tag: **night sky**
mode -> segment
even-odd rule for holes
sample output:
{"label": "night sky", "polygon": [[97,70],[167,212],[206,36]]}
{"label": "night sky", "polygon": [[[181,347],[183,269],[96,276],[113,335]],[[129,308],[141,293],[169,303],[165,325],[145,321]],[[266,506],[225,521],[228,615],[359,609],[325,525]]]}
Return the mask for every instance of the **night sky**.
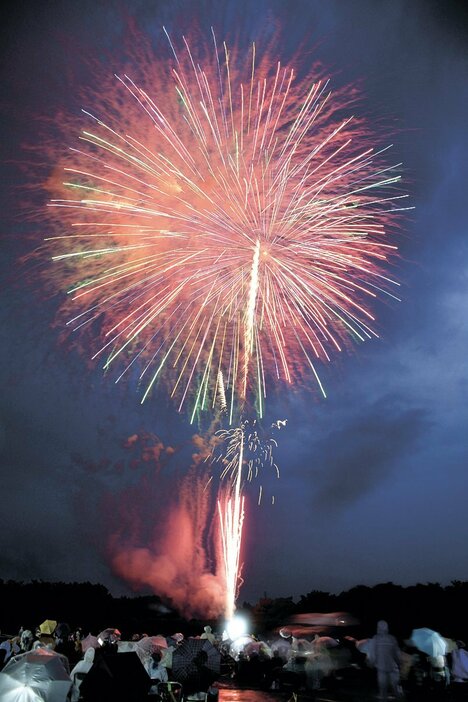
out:
{"label": "night sky", "polygon": [[403,183],[415,209],[407,214],[396,239],[401,253],[394,274],[401,283],[402,303],[376,303],[380,339],[359,346],[320,369],[329,398],[321,399],[311,378],[310,388],[295,388],[270,403],[273,418],[289,418],[276,455],[282,474],[275,485],[276,504],[257,507],[255,489],[248,498],[241,600],[256,601],[261,595],[297,597],[317,588],[336,593],[358,584],[467,581],[468,399],[468,247],[466,210],[468,175],[468,15],[463,2],[380,0],[259,0],[255,2],[147,1],[124,3],[56,0],[13,4],[3,12],[1,73],[2,95],[2,259],[0,442],[1,481],[0,578],[103,582],[115,594],[129,592],[127,584],[112,571],[109,544],[122,530],[140,544],[172,528],[168,506],[177,494],[179,482],[196,460],[192,436],[199,429],[175,411],[162,392],[141,407],[136,387],[116,385],[85,357],[59,342],[60,329],[54,326],[56,301],[44,297],[19,259],[41,242],[41,198],[28,190],[37,176],[27,149],[38,144],[44,119],[80,108],[79,92],[94,76],[85,60],[111,55],[117,67],[128,16],[160,43],[163,23],[175,37],[189,32],[194,16],[205,33],[214,25],[220,38],[246,43],[277,32],[277,55],[287,61],[300,45],[329,71],[334,86],[360,83],[363,113],[391,127],[395,161],[403,161]]}

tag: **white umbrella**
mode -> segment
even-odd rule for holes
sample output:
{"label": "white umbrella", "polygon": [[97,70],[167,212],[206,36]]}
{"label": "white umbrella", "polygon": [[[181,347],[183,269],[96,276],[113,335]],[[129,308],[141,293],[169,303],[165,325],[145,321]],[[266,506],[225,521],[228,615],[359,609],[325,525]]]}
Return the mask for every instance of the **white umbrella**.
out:
{"label": "white umbrella", "polygon": [[40,648],[17,656],[9,662],[0,673],[0,699],[4,702],[45,702],[65,702],[68,693],[71,686],[71,678],[66,672],[60,655],[46,648]]}
{"label": "white umbrella", "polygon": [[0,672],[0,694],[2,702],[44,702],[44,698],[35,693],[30,687],[27,687],[15,680],[7,676],[5,676],[3,672]]}
{"label": "white umbrella", "polygon": [[241,651],[243,652],[246,646],[251,643],[255,642],[255,639],[250,636],[247,635],[236,638],[231,644],[229,652],[232,657],[237,660]]}
{"label": "white umbrella", "polygon": [[118,649],[118,653],[138,652],[137,651],[137,642],[133,641],[118,641],[117,644]]}

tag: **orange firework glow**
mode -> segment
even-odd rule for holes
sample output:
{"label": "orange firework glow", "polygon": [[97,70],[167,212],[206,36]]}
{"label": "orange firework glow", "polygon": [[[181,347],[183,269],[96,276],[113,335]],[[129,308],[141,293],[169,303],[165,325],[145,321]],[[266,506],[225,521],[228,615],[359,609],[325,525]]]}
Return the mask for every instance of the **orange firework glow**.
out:
{"label": "orange firework glow", "polygon": [[134,73],[115,76],[93,99],[93,108],[83,110],[80,135],[68,135],[70,149],[57,166],[66,176],[53,184],[49,213],[54,230],[48,238],[56,264],[54,282],[69,291],[64,309],[69,329],[88,331],[94,345],[93,359],[101,358],[105,369],[116,368],[116,379],[138,366],[144,401],[161,377],[165,378],[180,410],[188,402],[193,420],[196,410],[215,406],[220,376],[224,379],[222,391],[230,422],[236,421],[243,406],[255,404],[257,414],[262,417],[267,390],[273,383],[300,381],[310,374],[323,392],[316,361],[329,360],[331,350],[340,351],[348,339],[363,340],[376,335],[368,303],[393,283],[384,273],[386,262],[395,249],[386,239],[389,214],[401,209],[395,167],[384,164],[383,149],[375,150],[363,120],[343,115],[354,101],[355,90],[331,92],[327,82],[312,75],[298,81],[294,68],[272,59],[270,49],[259,59],[255,44],[248,53],[219,44],[213,32],[213,50],[200,46],[192,50],[185,39],[179,51],[168,37],[172,53],[170,62],[146,56]]}

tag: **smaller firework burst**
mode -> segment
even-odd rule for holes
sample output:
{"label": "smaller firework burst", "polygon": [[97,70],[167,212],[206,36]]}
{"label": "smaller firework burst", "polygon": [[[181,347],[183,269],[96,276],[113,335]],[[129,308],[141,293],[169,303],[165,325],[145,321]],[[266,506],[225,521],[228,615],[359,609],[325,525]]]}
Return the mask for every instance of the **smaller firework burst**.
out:
{"label": "smaller firework burst", "polygon": [[[268,432],[263,432],[257,420],[243,419],[237,428],[219,430],[216,434],[220,441],[217,447],[217,456],[211,455],[212,463],[222,463],[221,480],[229,478],[229,489],[220,490],[220,497],[218,501],[218,511],[226,586],[226,602],[225,611],[227,619],[233,618],[235,603],[241,580],[241,557],[242,533],[245,514],[245,501],[243,491],[245,482],[258,477],[262,468],[266,466],[273,468],[279,478],[279,469],[274,461],[273,450],[278,445],[272,434],[286,425],[287,420],[278,420],[270,425]],[[262,496],[262,486],[260,486],[258,500],[260,504]]]}

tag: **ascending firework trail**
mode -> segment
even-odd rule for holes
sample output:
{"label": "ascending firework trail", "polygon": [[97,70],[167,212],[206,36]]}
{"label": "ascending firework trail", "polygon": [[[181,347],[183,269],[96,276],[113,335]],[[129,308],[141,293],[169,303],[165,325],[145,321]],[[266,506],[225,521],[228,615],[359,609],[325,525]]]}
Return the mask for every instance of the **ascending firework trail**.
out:
{"label": "ascending firework trail", "polygon": [[[387,148],[373,148],[370,132],[363,119],[343,115],[355,101],[353,88],[331,93],[327,81],[309,76],[298,80],[294,69],[272,59],[269,51],[259,58],[256,49],[231,51],[213,35],[212,50],[198,43],[192,49],[184,38],[181,51],[168,39],[172,53],[169,62],[145,57],[135,69],[138,80],[127,72],[102,83],[91,108],[83,110],[81,134],[75,138],[67,128],[70,150],[58,162],[66,177],[52,183],[53,195],[49,205],[50,222],[58,231],[48,238],[56,264],[54,282],[69,292],[63,307],[69,328],[87,334],[105,369],[115,369],[116,380],[137,366],[143,402],[160,381],[166,384],[180,411],[187,404],[192,422],[197,412],[213,409],[221,392],[227,424],[240,427],[247,417],[263,417],[267,389],[279,383],[313,380],[324,394],[316,363],[329,360],[331,350],[341,350],[348,341],[377,337],[368,303],[382,293],[391,295],[393,281],[385,274],[388,258],[396,252],[386,235],[389,218],[402,209],[396,168],[385,163]],[[234,482],[239,498],[230,518],[234,568],[238,569],[242,515],[242,468],[245,458],[242,441]]]}

